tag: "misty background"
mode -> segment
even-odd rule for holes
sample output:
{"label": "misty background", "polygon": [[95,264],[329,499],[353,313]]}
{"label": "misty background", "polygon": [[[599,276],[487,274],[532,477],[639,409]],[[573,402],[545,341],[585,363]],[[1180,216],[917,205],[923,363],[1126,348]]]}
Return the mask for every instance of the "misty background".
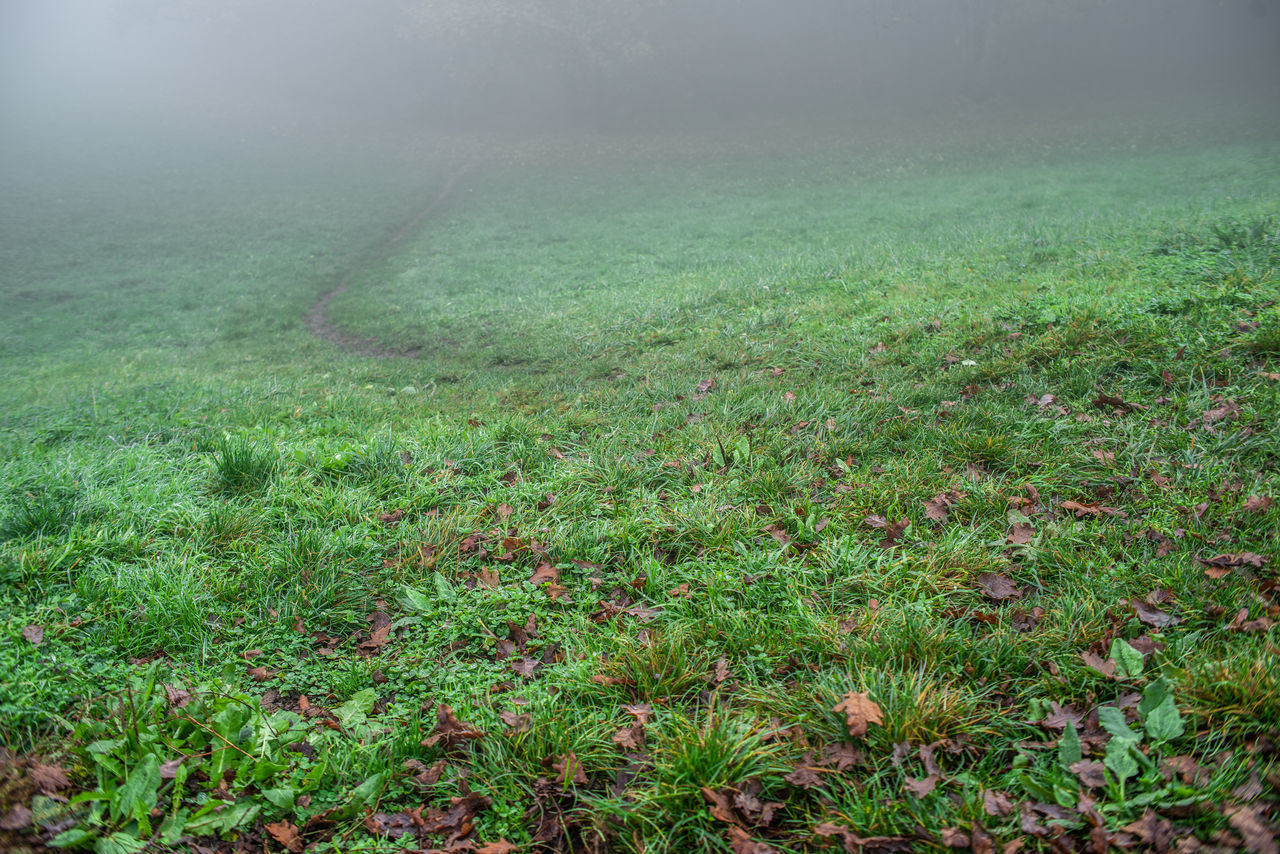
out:
{"label": "misty background", "polygon": [[147,140],[186,135],[304,135],[316,141],[358,135],[484,132],[515,135],[553,131],[636,134],[682,129],[749,131],[754,128],[865,128],[889,120],[946,121],[963,117],[1182,116],[1231,104],[1270,120],[1280,112],[1280,2],[1271,0],[633,0],[0,0],[0,127],[6,139],[69,146],[108,139]]}

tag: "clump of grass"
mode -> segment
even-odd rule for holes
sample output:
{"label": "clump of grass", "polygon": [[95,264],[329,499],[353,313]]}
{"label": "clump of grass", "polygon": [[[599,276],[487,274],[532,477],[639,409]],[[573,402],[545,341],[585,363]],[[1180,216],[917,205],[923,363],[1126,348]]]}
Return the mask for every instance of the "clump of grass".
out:
{"label": "clump of grass", "polygon": [[227,437],[223,436],[216,445],[213,462],[216,481],[218,490],[227,494],[241,495],[265,490],[276,476],[280,465],[279,458],[273,450],[262,448],[246,437],[241,436]]}
{"label": "clump of grass", "polygon": [[56,484],[32,484],[30,488],[21,491],[12,496],[8,507],[0,521],[0,540],[13,540],[36,536],[49,536],[67,532],[80,520],[86,516],[87,507],[79,490]]}

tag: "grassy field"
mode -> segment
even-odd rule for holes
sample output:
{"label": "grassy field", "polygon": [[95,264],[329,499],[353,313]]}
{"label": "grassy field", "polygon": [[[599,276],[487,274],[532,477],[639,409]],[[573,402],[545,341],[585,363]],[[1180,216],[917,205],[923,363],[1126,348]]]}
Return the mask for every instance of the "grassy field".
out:
{"label": "grassy field", "polygon": [[[1279,787],[1280,447],[1280,146],[1266,138],[1246,142],[973,146],[961,158],[926,146],[668,153],[501,159],[410,149],[335,159],[321,151],[162,153],[5,177],[0,208],[0,671],[0,847],[183,850],[718,851],[1087,850],[1273,850]],[[366,358],[314,337],[304,318],[320,297],[342,285],[326,311],[333,326],[403,357]],[[454,178],[453,189],[419,226],[390,240]]]}

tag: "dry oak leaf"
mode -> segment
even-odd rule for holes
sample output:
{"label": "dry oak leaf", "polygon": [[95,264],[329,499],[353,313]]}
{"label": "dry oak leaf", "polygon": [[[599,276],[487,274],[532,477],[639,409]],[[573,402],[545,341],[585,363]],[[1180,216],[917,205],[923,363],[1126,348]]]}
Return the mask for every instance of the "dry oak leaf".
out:
{"label": "dry oak leaf", "polygon": [[263,825],[273,839],[293,854],[300,854],[303,850],[304,844],[299,834],[297,826],[286,820]]}
{"label": "dry oak leaf", "polygon": [[70,786],[70,781],[66,771],[60,765],[47,765],[35,762],[28,770],[28,775],[33,784],[42,792],[50,794]]}
{"label": "dry oak leaf", "polygon": [[710,812],[713,818],[731,824],[737,824],[739,820],[732,803],[732,795],[730,790],[719,790],[704,786],[700,788],[704,799],[711,807]]}
{"label": "dry oak leaf", "polygon": [[1261,569],[1267,562],[1267,558],[1258,554],[1249,552],[1220,554],[1199,562],[1210,567],[1223,568],[1249,566]]}
{"label": "dry oak leaf", "polygon": [[519,850],[518,846],[505,840],[505,838],[500,838],[499,841],[483,844],[475,849],[475,854],[516,854]]}
{"label": "dry oak leaf", "polygon": [[1034,527],[1028,522],[1021,522],[1013,525],[1008,532],[1006,540],[1008,544],[1017,545],[1023,545],[1031,543],[1034,537]]}
{"label": "dry oak leaf", "polygon": [[564,791],[568,791],[571,785],[585,785],[589,782],[582,764],[574,752],[570,751],[563,755],[556,757],[551,763],[551,767],[555,774],[555,779],[561,786]]}
{"label": "dry oak leaf", "polygon": [[1269,496],[1252,495],[1247,498],[1243,510],[1252,513],[1262,513],[1269,509],[1274,503],[1274,499]]}
{"label": "dry oak leaf", "polygon": [[0,830],[7,831],[16,831],[25,830],[31,827],[34,820],[34,816],[31,810],[22,804],[14,806],[0,818]]}
{"label": "dry oak leaf", "polygon": [[1238,805],[1226,806],[1224,811],[1233,829],[1243,837],[1245,850],[1259,854],[1280,854],[1280,847],[1278,847],[1276,830],[1269,826],[1263,816],[1263,806],[1255,804],[1250,806]]}
{"label": "dry oak leaf", "polygon": [[1171,615],[1152,604],[1139,600],[1121,600],[1121,604],[1129,607],[1140,622],[1153,628],[1161,629],[1169,626],[1176,625],[1182,622],[1181,618]]}
{"label": "dry oak leaf", "polygon": [[613,743],[628,751],[640,751],[644,745],[644,730],[642,725],[636,724],[628,727],[621,728],[614,733],[611,739]]}
{"label": "dry oak leaf", "polygon": [[422,746],[433,747],[440,743],[447,747],[458,745],[466,741],[483,737],[485,733],[473,725],[459,720],[453,711],[448,705],[441,703],[437,706],[437,725],[432,734],[422,741]]}
{"label": "dry oak leaf", "polygon": [[798,766],[784,776],[784,780],[794,785],[807,789],[817,786],[822,785],[823,779],[816,768],[809,766]]}
{"label": "dry oak leaf", "polygon": [[904,782],[904,787],[917,798],[923,798],[933,791],[940,779],[939,775],[935,774],[931,774],[921,779],[909,779]]}
{"label": "dry oak leaf", "polygon": [[1228,626],[1230,630],[1246,632],[1257,632],[1266,631],[1276,624],[1273,620],[1265,616],[1252,620],[1248,620],[1249,608],[1241,608]]}
{"label": "dry oak leaf", "polygon": [[915,850],[915,843],[911,838],[882,836],[865,838],[857,835],[847,827],[829,822],[823,822],[814,827],[814,833],[819,836],[826,837],[836,836],[840,838],[843,850],[849,854],[890,854],[890,852],[910,852]]}
{"label": "dry oak leaf", "polygon": [[994,601],[1016,600],[1022,598],[1022,590],[1012,579],[1001,573],[984,572],[975,577],[975,581],[982,590],[985,596]]}
{"label": "dry oak leaf", "polygon": [[1092,760],[1081,760],[1071,764],[1070,769],[1084,786],[1088,788],[1103,788],[1106,784],[1106,779],[1104,773],[1104,763]]}
{"label": "dry oak leaf", "polygon": [[755,841],[746,830],[738,826],[734,825],[728,829],[730,846],[732,854],[776,854],[776,849],[766,843]]}
{"label": "dry oak leaf", "polygon": [[417,826],[416,818],[421,819],[406,810],[395,814],[379,812],[366,815],[363,823],[366,829],[371,835],[388,837],[393,839],[412,834],[416,834]]}
{"label": "dry oak leaf", "polygon": [[883,724],[881,707],[869,698],[869,692],[862,692],[850,691],[840,703],[833,707],[833,711],[845,713],[849,734],[853,737],[864,737],[870,724]]}
{"label": "dry oak leaf", "polygon": [[983,794],[984,812],[989,816],[1007,817],[1013,813],[1014,806],[1006,793],[996,790],[985,790]]}

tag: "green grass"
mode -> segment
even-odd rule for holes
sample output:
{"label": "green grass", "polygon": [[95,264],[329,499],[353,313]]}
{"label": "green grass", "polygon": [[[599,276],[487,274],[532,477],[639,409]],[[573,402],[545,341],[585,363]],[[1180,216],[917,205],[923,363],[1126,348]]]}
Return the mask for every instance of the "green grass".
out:
{"label": "green grass", "polygon": [[[1224,806],[1274,804],[1277,679],[1278,456],[1280,147],[1267,140],[1134,150],[1104,144],[992,148],[961,158],[853,149],[475,163],[436,213],[389,249],[382,243],[431,199],[462,158],[369,151],[367,168],[316,153],[267,161],[209,149],[196,169],[181,160],[122,163],[115,179],[91,171],[6,178],[0,320],[0,666],[0,730],[8,750],[64,765],[88,800],[63,806],[19,782],[0,790],[0,814],[19,803],[57,815],[25,837],[105,849],[136,839],[265,839],[285,821],[328,850],[390,850],[377,819],[475,794],[475,841],[614,850],[728,850],[752,837],[787,852],[841,846],[840,832],[936,842],[947,827],[1008,841],[1027,834],[1017,813],[987,813],[982,790],[1059,810],[1065,832],[1083,840],[1095,820],[1114,833],[1152,809],[1184,832],[1237,845]],[[1133,693],[1167,690],[1186,727],[1178,736],[1132,711],[1133,747],[1086,716]],[[310,335],[303,318],[319,295],[346,281],[329,314],[342,331],[416,356],[378,360],[348,354]],[[1079,711],[1086,757],[1111,764],[1087,811],[1053,704]],[[1114,657],[1118,638],[1148,653],[1141,672],[1104,675],[1081,656]],[[883,718],[855,737],[838,705],[851,692],[866,692]],[[1203,766],[1197,785],[1158,768],[1175,755]],[[450,736],[445,706],[482,736]],[[230,807],[207,806],[219,779]],[[158,773],[181,754],[181,779]],[[418,843],[444,844],[443,823]]]}

